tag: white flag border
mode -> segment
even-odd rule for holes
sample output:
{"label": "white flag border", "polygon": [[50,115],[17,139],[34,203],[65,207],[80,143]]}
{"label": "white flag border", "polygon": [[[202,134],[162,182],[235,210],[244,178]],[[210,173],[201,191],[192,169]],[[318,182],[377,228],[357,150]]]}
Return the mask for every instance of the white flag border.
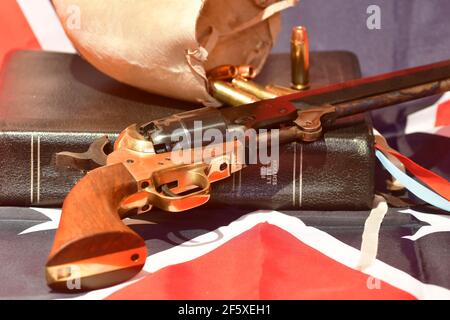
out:
{"label": "white flag border", "polygon": [[52,5],[49,0],[17,0],[17,2],[29,24],[34,34],[42,49],[46,51],[51,51],[69,53],[76,53],[76,51],[68,37],[67,37],[56,13]]}

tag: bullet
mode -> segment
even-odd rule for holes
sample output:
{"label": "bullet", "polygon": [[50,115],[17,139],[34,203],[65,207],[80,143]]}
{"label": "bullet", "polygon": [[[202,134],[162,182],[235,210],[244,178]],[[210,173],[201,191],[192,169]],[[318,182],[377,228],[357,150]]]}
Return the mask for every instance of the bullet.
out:
{"label": "bullet", "polygon": [[219,101],[228,105],[235,106],[252,103],[256,102],[260,100],[255,96],[238,89],[234,87],[229,83],[219,80],[210,81],[210,89],[211,95]]}
{"label": "bullet", "polygon": [[309,88],[309,48],[307,31],[305,27],[301,26],[293,27],[291,38],[291,76],[292,88],[299,90],[304,90]]}
{"label": "bullet", "polygon": [[278,96],[288,95],[290,94],[297,93],[298,91],[293,89],[278,85],[270,84],[268,85],[266,85],[265,88],[266,90],[275,94]]}
{"label": "bullet", "polygon": [[241,65],[237,67],[238,69],[238,71],[239,77],[247,79],[252,79],[256,77],[256,71],[253,66],[249,65]]}
{"label": "bullet", "polygon": [[278,97],[278,95],[271,92],[267,90],[262,86],[252,81],[240,78],[236,78],[230,82],[234,85],[233,86],[260,99],[272,99]]}
{"label": "bullet", "polygon": [[215,80],[230,80],[234,78],[239,76],[239,72],[238,67],[237,67],[233,65],[220,65],[206,72],[206,75],[208,79]]}

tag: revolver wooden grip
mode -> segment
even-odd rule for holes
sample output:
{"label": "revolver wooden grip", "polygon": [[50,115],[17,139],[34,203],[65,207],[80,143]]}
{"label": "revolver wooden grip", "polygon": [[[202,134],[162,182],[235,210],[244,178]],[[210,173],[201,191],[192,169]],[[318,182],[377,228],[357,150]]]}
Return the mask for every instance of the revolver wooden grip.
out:
{"label": "revolver wooden grip", "polygon": [[67,291],[74,289],[83,290],[91,290],[116,284],[129,279],[141,270],[147,257],[147,252],[144,240],[121,221],[124,217],[119,214],[120,201],[138,190],[137,182],[124,165],[119,163],[93,170],[80,180],[67,196],[63,205],[61,220],[57,230],[54,242],[46,264],[46,275],[48,284],[52,289]]}

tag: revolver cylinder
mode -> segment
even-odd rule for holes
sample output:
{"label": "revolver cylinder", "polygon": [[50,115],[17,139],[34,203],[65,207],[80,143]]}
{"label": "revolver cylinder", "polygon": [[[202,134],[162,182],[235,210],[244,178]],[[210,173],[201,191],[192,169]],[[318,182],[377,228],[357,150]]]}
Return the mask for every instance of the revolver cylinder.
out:
{"label": "revolver cylinder", "polygon": [[205,131],[209,129],[217,129],[225,136],[227,125],[220,111],[213,107],[207,107],[177,114],[158,120],[152,121],[141,126],[139,130],[144,137],[152,142],[156,153],[170,152],[176,144],[181,143],[184,148],[200,147],[209,143],[209,141],[204,141],[203,136]]}

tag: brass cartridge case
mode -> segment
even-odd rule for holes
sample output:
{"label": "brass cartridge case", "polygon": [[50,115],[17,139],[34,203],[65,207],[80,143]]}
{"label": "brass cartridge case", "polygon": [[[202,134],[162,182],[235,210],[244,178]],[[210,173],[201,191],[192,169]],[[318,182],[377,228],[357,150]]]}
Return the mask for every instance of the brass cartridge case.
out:
{"label": "brass cartridge case", "polygon": [[255,96],[260,99],[272,99],[278,97],[278,95],[271,92],[265,89],[263,86],[251,81],[240,78],[235,78],[230,82],[234,85],[233,86],[254,96]]}
{"label": "brass cartridge case", "polygon": [[278,96],[288,95],[290,94],[297,93],[298,91],[293,89],[278,85],[270,84],[268,85],[266,85],[265,88],[266,90],[275,94]]}
{"label": "brass cartridge case", "polygon": [[245,104],[253,103],[261,100],[255,96],[251,94],[238,89],[234,87],[229,83],[218,80],[214,81],[210,81],[210,92],[212,96],[221,102],[233,106],[237,106]]}
{"label": "brass cartridge case", "polygon": [[309,88],[309,70],[310,66],[309,57],[309,48],[308,37],[306,28],[302,26],[298,26],[293,28],[291,38],[291,76],[292,88],[299,90],[304,90]]}

